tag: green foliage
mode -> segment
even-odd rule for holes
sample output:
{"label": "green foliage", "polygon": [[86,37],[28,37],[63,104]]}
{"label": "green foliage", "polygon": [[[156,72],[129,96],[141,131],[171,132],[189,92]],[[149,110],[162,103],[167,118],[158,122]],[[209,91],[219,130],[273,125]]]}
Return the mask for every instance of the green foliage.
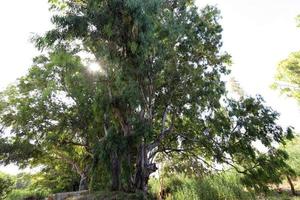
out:
{"label": "green foliage", "polygon": [[298,101],[300,102],[300,52],[293,52],[284,60],[279,63],[277,67],[277,70],[275,78],[276,82],[273,84],[273,88],[278,89],[283,93],[289,96],[294,98]]}
{"label": "green foliage", "polygon": [[68,165],[63,165],[59,163],[56,163],[56,166],[52,165],[54,167],[50,167],[51,165],[42,169],[41,171],[33,175],[31,175],[31,182],[32,182],[29,188],[43,188],[48,190],[52,193],[66,192],[78,190],[80,178],[77,173],[76,173],[71,170],[70,169]]}
{"label": "green foliage", "polygon": [[149,193],[154,197],[159,198],[159,197],[161,190],[162,187],[161,186],[160,180],[158,178],[152,177],[149,180]]}
{"label": "green foliage", "polygon": [[[182,149],[176,149],[180,152],[176,154],[165,151],[166,157],[171,157],[172,162],[166,167],[169,174],[184,173],[200,177],[214,169],[215,163],[222,163],[231,167],[243,175],[243,179],[242,183],[249,187],[253,188],[259,192],[268,190],[268,184],[275,183],[281,183],[283,175],[294,174],[293,170],[286,162],[288,157],[287,153],[283,150],[275,148],[272,143],[285,143],[285,139],[294,137],[289,127],[285,133],[282,128],[276,124],[278,114],[268,107],[264,105],[264,101],[261,97],[253,98],[247,97],[238,101],[232,100],[228,100],[228,105],[223,109],[216,112],[214,117],[208,119],[209,123],[210,133],[207,132],[204,138],[199,137],[197,142],[206,147],[206,151],[202,152],[197,148],[193,151],[185,152],[181,153]],[[181,146],[188,148],[196,144],[183,140]],[[253,143],[260,140],[261,146],[265,147],[266,151],[262,151]],[[196,155],[202,156],[193,156],[186,158],[189,154]],[[213,144],[209,141],[216,137]],[[206,159],[210,156],[213,156],[213,160]],[[189,126],[195,126],[193,123]]]}
{"label": "green foliage", "polygon": [[[230,56],[222,51],[222,28],[219,23],[220,11],[214,7],[208,6],[200,10],[194,5],[193,1],[179,0],[164,1],[160,0],[145,1],[139,0],[112,0],[108,1],[94,0],[49,0],[56,14],[52,20],[55,28],[35,40],[37,48],[47,50],[46,54],[36,57],[27,75],[20,78],[17,83],[1,93],[0,104],[0,123],[11,135],[11,139],[0,139],[0,145],[6,148],[0,150],[1,162],[35,166],[40,165],[46,166],[46,176],[55,176],[53,183],[57,183],[57,190],[66,190],[75,179],[74,173],[86,182],[92,180],[90,187],[105,187],[112,182],[114,191],[122,188],[127,191],[145,190],[149,176],[156,170],[157,154],[163,159],[176,159],[183,162],[174,167],[173,171],[177,171],[193,173],[199,169],[209,168],[214,163],[226,163],[242,173],[265,167],[265,159],[273,163],[272,167],[282,167],[285,159],[284,153],[274,150],[272,143],[283,143],[288,134],[276,122],[278,114],[265,105],[262,98],[242,98],[240,102],[229,99],[222,78],[230,72],[225,66],[230,63]],[[102,73],[90,74],[81,55],[91,54],[92,59],[101,65]],[[258,140],[269,150],[267,154],[262,154],[252,144]],[[108,172],[112,172],[102,178],[96,177]],[[280,161],[273,160],[279,155]],[[69,170],[73,172],[63,174]]]}
{"label": "green foliage", "polygon": [[[227,172],[226,173],[216,174],[207,176],[203,178],[189,178],[183,175],[177,175],[170,177],[166,177],[161,179],[162,188],[169,193],[167,199],[171,199],[182,200],[186,199],[201,200],[225,200],[255,199],[254,193],[246,190],[241,183],[239,179],[239,175],[235,173]],[[150,180],[150,186],[157,195],[161,186],[158,186],[158,181]]]}
{"label": "green foliage", "polygon": [[296,176],[300,176],[300,167],[299,169],[300,163],[300,136],[296,135],[296,137],[292,140],[288,142],[287,143],[286,145],[282,147],[287,152],[289,157],[287,162],[290,167],[295,171],[296,175]]}
{"label": "green foliage", "polygon": [[14,180],[10,176],[3,173],[0,173],[0,199],[6,199],[7,195],[12,191],[14,184]]}
{"label": "green foliage", "polygon": [[300,27],[300,16],[299,14],[296,18],[297,26]]}
{"label": "green foliage", "polygon": [[51,52],[48,56],[42,55],[34,59],[34,65],[30,68],[29,73],[25,76],[20,78],[17,84],[8,88],[1,95],[1,101],[4,105],[1,109],[1,115],[0,119],[3,126],[8,127],[11,134],[10,139],[1,139],[1,145],[5,148],[1,148],[2,163],[16,163],[22,166],[27,165],[37,166],[38,165],[44,165],[60,171],[60,166],[64,165],[65,171],[72,171],[81,176],[88,173],[87,168],[91,168],[91,149],[94,144],[89,141],[102,134],[98,128],[101,124],[94,122],[99,119],[99,115],[93,112],[97,107],[95,100],[96,96],[94,95],[96,91],[95,84],[96,77],[89,74],[87,70],[81,63],[79,57],[62,50],[58,50],[55,52]]}
{"label": "green foliage", "polygon": [[250,169],[246,172],[242,178],[242,183],[255,189],[256,191],[261,192],[268,192],[269,188],[268,189],[268,184],[278,184],[282,183],[282,177],[286,177],[286,175],[294,175],[294,171],[286,162],[288,156],[286,152],[279,149],[273,149],[271,154],[268,154],[259,156],[256,163],[258,167],[248,168]]}
{"label": "green foliage", "polygon": [[[90,190],[94,192],[94,191],[98,191],[109,190],[110,182],[111,180],[111,176],[108,169],[107,165],[102,165],[97,162],[96,161],[93,165],[93,169],[91,171],[91,176],[90,174],[91,179],[89,187]],[[98,155],[100,154],[95,154]]]}
{"label": "green foliage", "polygon": [[15,188],[17,189],[21,189],[28,188],[32,183],[32,175],[27,173],[20,173],[16,175],[15,178]]}
{"label": "green foliage", "polygon": [[15,189],[11,191],[8,195],[6,199],[9,200],[18,200],[31,199],[42,200],[49,195],[49,192],[50,191],[38,188],[36,189]]}
{"label": "green foliage", "polygon": [[1,173],[0,178],[0,188],[1,194],[0,199],[15,200],[22,200],[28,198],[40,199],[44,199],[51,191],[50,187],[47,188],[39,184],[35,184],[35,181],[36,175],[26,174],[28,173],[22,173],[18,174],[15,176],[8,175]]}

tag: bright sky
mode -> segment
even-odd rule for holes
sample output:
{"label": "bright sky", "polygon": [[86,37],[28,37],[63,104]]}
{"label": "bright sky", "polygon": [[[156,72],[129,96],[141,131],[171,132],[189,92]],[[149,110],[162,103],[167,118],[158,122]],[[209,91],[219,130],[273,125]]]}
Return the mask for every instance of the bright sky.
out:
{"label": "bright sky", "polygon": [[300,14],[300,0],[197,0],[198,5],[202,6],[207,4],[216,5],[221,10],[223,30],[224,49],[231,54],[233,61],[232,74],[240,83],[242,88],[250,95],[261,94],[270,106],[281,114],[280,123],[284,126],[293,125],[299,133],[300,130],[300,106],[293,100],[280,95],[277,91],[270,90],[270,86],[274,80],[274,76],[277,64],[283,59],[287,58],[288,54],[294,51],[300,51],[300,28],[296,28],[296,16]]}
{"label": "bright sky", "polygon": [[[280,123],[285,126],[290,125],[294,126],[299,131],[300,108],[295,101],[279,95],[277,92],[270,89],[277,63],[281,60],[287,57],[290,52],[300,50],[300,28],[296,28],[295,18],[300,12],[300,0],[197,0],[198,5],[202,6],[206,4],[217,5],[220,10],[223,17],[221,22],[224,29],[223,35],[224,45],[224,49],[231,54],[233,59],[232,74],[240,83],[243,89],[250,95],[260,94],[264,97],[268,104],[281,113]],[[1,57],[0,72],[0,90],[4,88],[26,72],[31,63],[32,58],[38,54],[29,40],[33,33],[42,33],[50,28],[50,16],[48,9],[47,0],[18,0],[16,1],[5,1],[1,2],[0,11],[0,23],[1,27],[0,36],[0,53]],[[0,170],[10,173],[17,173],[17,167],[12,165],[0,168]]]}

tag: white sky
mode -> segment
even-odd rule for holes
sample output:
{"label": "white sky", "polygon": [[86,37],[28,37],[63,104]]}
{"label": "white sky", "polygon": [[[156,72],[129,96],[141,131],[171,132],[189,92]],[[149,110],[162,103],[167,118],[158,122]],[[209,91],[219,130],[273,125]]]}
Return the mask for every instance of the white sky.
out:
{"label": "white sky", "polygon": [[[234,64],[232,70],[232,74],[240,83],[243,89],[250,95],[260,94],[264,97],[268,104],[281,113],[281,117],[280,122],[283,126],[290,125],[294,126],[299,131],[300,108],[295,101],[279,95],[277,92],[270,89],[277,63],[281,60],[287,57],[290,52],[300,50],[300,28],[296,27],[295,17],[300,13],[300,0],[197,0],[198,5],[202,6],[206,4],[217,5],[220,10],[223,17],[222,22],[224,30],[223,35],[224,49],[232,55]],[[15,0],[13,1],[2,1],[0,5],[0,24],[1,28],[0,35],[0,90],[4,88],[26,72],[31,63],[32,58],[38,54],[29,40],[33,33],[42,33],[50,28],[50,16],[48,9],[47,0]],[[0,167],[0,170],[10,173],[17,173],[17,166],[12,166]]]}
{"label": "white sky", "polygon": [[278,62],[283,59],[287,58],[288,54],[294,51],[300,51],[300,28],[296,28],[296,16],[300,14],[300,0],[197,0],[198,5],[202,6],[207,4],[216,5],[221,10],[223,30],[224,49],[231,54],[233,61],[232,74],[240,83],[242,88],[250,95],[261,94],[270,106],[281,114],[280,123],[284,126],[293,125],[297,131],[300,131],[300,106],[294,100],[279,95],[279,93],[270,89]]}

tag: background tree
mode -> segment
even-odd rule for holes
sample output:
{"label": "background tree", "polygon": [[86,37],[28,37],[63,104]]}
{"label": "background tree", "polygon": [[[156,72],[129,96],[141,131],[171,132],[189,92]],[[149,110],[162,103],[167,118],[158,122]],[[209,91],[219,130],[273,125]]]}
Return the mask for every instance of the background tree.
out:
{"label": "background tree", "polygon": [[[286,95],[293,98],[300,103],[300,51],[296,52],[293,52],[285,59],[281,61],[278,65],[276,70],[275,81],[272,86],[275,89],[277,89]],[[290,157],[288,163],[296,173],[286,175],[291,188],[292,193],[296,196],[296,192],[292,181],[292,177],[299,176],[299,159],[300,159],[298,150],[299,148],[299,135],[293,141],[289,142],[287,146],[283,147],[288,153]],[[300,24],[300,16],[297,17],[298,28]]]}
{"label": "background tree", "polygon": [[289,96],[295,98],[299,103],[300,99],[300,52],[294,52],[290,54],[288,58],[280,62],[278,66],[277,65],[277,70],[275,78],[276,82],[272,86],[276,89],[278,89],[283,93]]}

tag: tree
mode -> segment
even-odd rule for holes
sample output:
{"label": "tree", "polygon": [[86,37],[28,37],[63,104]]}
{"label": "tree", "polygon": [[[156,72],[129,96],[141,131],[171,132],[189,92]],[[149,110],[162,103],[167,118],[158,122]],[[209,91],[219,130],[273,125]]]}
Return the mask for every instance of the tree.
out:
{"label": "tree", "polygon": [[[292,52],[287,58],[283,60],[278,64],[276,72],[275,81],[272,86],[275,89],[277,89],[288,96],[293,98],[300,103],[300,51],[296,52]],[[293,141],[289,142],[287,146],[284,147],[288,153],[290,157],[287,163],[291,166],[295,173],[290,174],[286,174],[286,176],[290,185],[292,193],[296,196],[296,192],[292,180],[292,176],[300,176],[297,164],[299,164],[299,154],[297,146],[299,143],[299,137],[296,137]],[[299,28],[299,22],[300,16],[297,16],[297,22]]]}
{"label": "tree", "polygon": [[81,178],[79,189],[87,189],[88,185],[88,174],[91,167],[92,159],[91,155],[93,143],[89,143],[94,137],[98,137],[97,128],[98,124],[94,120],[98,120],[93,111],[96,107],[92,105],[96,96],[93,78],[80,63],[79,58],[62,51],[57,51],[56,53],[52,53],[47,57],[42,55],[34,59],[34,64],[30,69],[28,75],[19,79],[18,84],[10,87],[2,93],[1,123],[4,127],[8,128],[12,135],[9,139],[2,139],[3,149],[1,147],[2,163],[6,164],[12,162],[25,166],[29,164],[34,165],[44,165],[51,160],[59,160],[70,165],[71,167]]}
{"label": "tree", "polygon": [[288,58],[280,62],[277,68],[276,76],[275,77],[276,81],[273,85],[274,88],[279,90],[289,96],[295,98],[299,103],[300,99],[300,52],[294,52],[290,54]]}
{"label": "tree", "polygon": [[[276,124],[278,114],[266,106],[261,98],[246,98],[239,101],[230,100],[226,96],[225,83],[220,79],[229,73],[225,65],[231,61],[229,55],[220,51],[222,45],[221,36],[222,29],[218,21],[220,17],[217,9],[209,6],[199,11],[192,1],[180,0],[161,1],[123,0],[74,0],[60,1],[51,1],[52,7],[58,14],[53,17],[54,29],[35,39],[37,48],[49,51],[46,55],[37,57],[28,74],[20,79],[18,83],[2,95],[1,122],[14,136],[11,142],[4,142],[5,146],[20,141],[26,141],[38,154],[28,154],[38,160],[46,156],[60,157],[65,163],[70,160],[82,163],[82,168],[90,172],[99,166],[104,167],[111,171],[110,176],[112,190],[136,191],[140,190],[147,191],[147,184],[150,174],[157,171],[156,160],[158,154],[169,156],[177,155],[204,161],[209,164],[213,162],[226,163],[234,167],[242,173],[260,166],[259,160],[263,155],[251,144],[257,140],[270,149],[266,158],[274,158],[278,152],[272,146],[273,142],[282,143],[291,131],[286,132]],[[88,74],[81,55],[91,55],[92,59],[101,66],[101,73],[94,75]],[[11,152],[6,158],[9,162],[15,152]]]}

